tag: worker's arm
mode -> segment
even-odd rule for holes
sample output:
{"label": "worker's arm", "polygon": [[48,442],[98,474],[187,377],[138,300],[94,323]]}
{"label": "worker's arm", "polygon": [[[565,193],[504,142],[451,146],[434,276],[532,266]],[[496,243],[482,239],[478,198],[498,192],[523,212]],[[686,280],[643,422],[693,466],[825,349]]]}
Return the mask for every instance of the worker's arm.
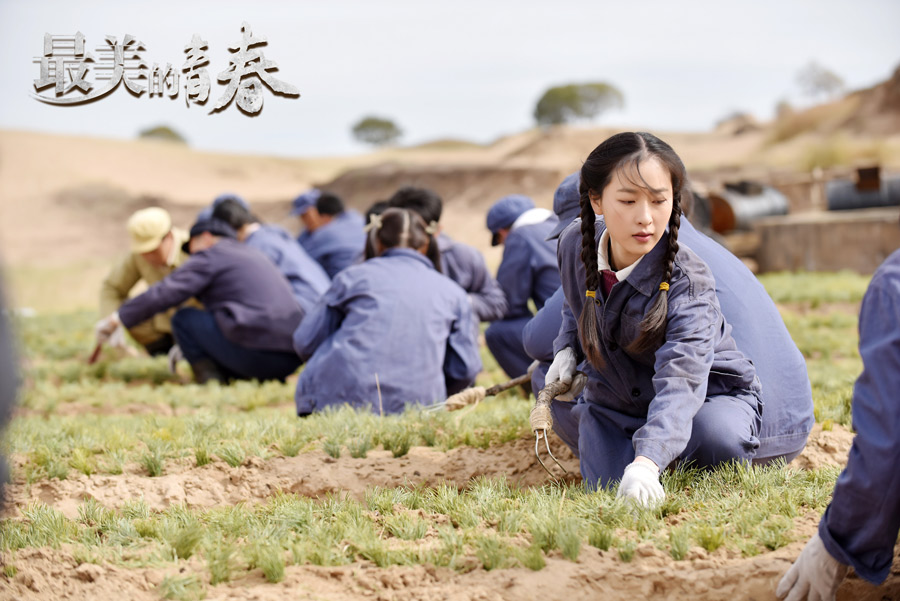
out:
{"label": "worker's arm", "polygon": [[118,262],[109,273],[102,283],[100,295],[100,314],[105,317],[117,310],[127,299],[132,288],[140,281],[141,277],[134,254],[129,254]]}

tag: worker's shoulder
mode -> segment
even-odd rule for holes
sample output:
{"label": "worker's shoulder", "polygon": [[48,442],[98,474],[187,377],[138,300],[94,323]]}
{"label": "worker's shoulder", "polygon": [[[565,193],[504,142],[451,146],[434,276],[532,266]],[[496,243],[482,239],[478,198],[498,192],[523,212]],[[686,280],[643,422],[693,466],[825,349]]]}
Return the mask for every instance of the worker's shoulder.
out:
{"label": "worker's shoulder", "polygon": [[887,258],[876,270],[869,285],[869,290],[881,289],[893,291],[896,294],[900,294],[900,248]]}

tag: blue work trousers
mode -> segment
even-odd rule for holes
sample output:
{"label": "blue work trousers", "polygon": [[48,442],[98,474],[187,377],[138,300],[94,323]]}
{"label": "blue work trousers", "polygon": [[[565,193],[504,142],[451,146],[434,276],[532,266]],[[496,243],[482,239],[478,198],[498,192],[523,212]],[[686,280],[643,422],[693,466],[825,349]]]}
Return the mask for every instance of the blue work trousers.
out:
{"label": "blue work trousers", "polygon": [[[551,407],[554,430],[579,458],[583,480],[590,489],[605,487],[621,479],[625,468],[635,457],[632,436],[645,422],[644,418],[625,415],[598,404],[582,401],[575,403],[554,401]],[[679,464],[702,468],[711,467],[734,460],[738,462],[752,462],[759,446],[756,430],[756,417],[748,404],[730,397],[718,396],[707,399],[693,419],[691,438],[678,460]]]}
{"label": "blue work trousers", "polygon": [[532,319],[530,315],[517,318],[505,319],[492,322],[485,332],[485,339],[489,349],[499,364],[510,378],[515,378],[525,374],[532,361],[525,351],[523,340],[523,332],[527,323]]}
{"label": "blue work trousers", "polygon": [[211,313],[195,308],[185,308],[178,311],[172,318],[173,333],[187,361],[192,364],[199,360],[210,359],[218,366],[223,376],[236,379],[283,380],[294,372],[301,364],[300,358],[294,353],[266,350],[252,349],[236,344],[225,337]]}

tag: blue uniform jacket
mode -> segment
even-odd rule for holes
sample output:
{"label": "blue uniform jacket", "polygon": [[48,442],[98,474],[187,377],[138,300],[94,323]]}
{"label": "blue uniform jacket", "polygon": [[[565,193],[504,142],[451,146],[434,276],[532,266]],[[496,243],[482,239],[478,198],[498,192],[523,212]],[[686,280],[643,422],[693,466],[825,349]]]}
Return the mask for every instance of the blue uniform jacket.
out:
{"label": "blue uniform jacket", "polygon": [[119,317],[125,327],[131,327],[168,308],[179,305],[191,297],[197,298],[214,317],[224,336],[233,343],[252,349],[293,352],[291,335],[302,319],[302,312],[286,280],[268,258],[259,251],[234,240],[224,238],[209,249],[193,254],[176,270],[142,294],[124,303],[119,310]]}
{"label": "blue uniform jacket", "polygon": [[557,266],[555,242],[545,240],[558,222],[555,215],[540,223],[520,226],[511,230],[504,244],[503,257],[497,273],[497,280],[507,299],[508,308],[504,318],[518,318],[532,315],[528,305],[529,299],[533,299],[539,310],[560,285],[560,278]]}
{"label": "blue uniform jacket", "polygon": [[474,318],[466,293],[455,283],[435,270],[429,259],[412,249],[394,248],[378,257],[348,268],[335,278],[330,288],[294,333],[294,349],[307,363],[298,381],[296,400],[298,413],[307,413],[333,405],[347,404],[379,411],[379,388],[384,413],[400,413],[408,403],[431,404],[470,385],[481,368]]}
{"label": "blue uniform jacket", "polygon": [[[759,435],[760,445],[758,457],[772,457],[795,452],[803,446],[814,424],[813,401],[805,360],[787,330],[775,304],[762,285],[749,269],[727,249],[693,227],[686,218],[682,218],[678,241],[694,251],[709,267],[715,279],[716,293],[723,315],[732,328],[732,335],[739,349],[753,361],[762,386],[762,397],[765,407]],[[547,363],[552,362],[553,341],[561,326],[564,301],[561,290],[555,294],[526,326],[523,337],[526,350],[531,357]],[[597,226],[597,241],[605,228]],[[580,229],[580,220],[576,220],[575,230]]]}
{"label": "blue uniform jacket", "polygon": [[321,265],[331,279],[339,272],[350,265],[360,262],[364,254],[365,244],[364,219],[356,212],[349,209],[335,216],[331,222],[323,225],[312,232],[303,232],[298,238],[299,243],[309,255]]}
{"label": "blue uniform jacket", "polygon": [[552,363],[554,357],[553,350],[553,343],[560,330],[565,299],[563,290],[560,286],[531,320],[526,325],[523,331],[523,342],[526,353],[533,359],[546,363]]}
{"label": "blue uniform jacket", "polygon": [[[669,292],[668,319],[665,340],[656,350],[638,355],[624,349],[638,337],[640,323],[657,297],[668,234],[664,234],[660,241],[635,268],[625,281],[616,284],[607,298],[594,305],[600,330],[601,351],[607,366],[600,372],[588,365],[584,398],[629,416],[646,418],[644,425],[634,432],[632,439],[636,455],[646,456],[663,468],[682,454],[691,436],[693,418],[708,396],[734,396],[734,403],[746,402],[759,417],[762,413],[759,382],[753,364],[738,348],[731,334],[731,327],[722,316],[715,290],[715,282],[706,264],[686,246],[681,246],[676,256]],[[558,257],[566,303],[561,329],[554,343],[554,354],[565,347],[573,347],[580,361],[584,358],[579,341],[575,316],[580,315],[585,299],[585,273],[581,258],[581,234],[579,226],[569,226],[560,237]]]}
{"label": "blue uniform jacket", "polygon": [[475,317],[479,321],[491,321],[502,319],[507,311],[507,303],[505,295],[498,283],[490,274],[484,259],[480,252],[468,245],[455,241],[442,233],[437,236],[438,248],[440,252],[443,273],[458,284],[468,293]]}
{"label": "blue uniform jacket", "polygon": [[875,584],[882,582],[889,575],[900,524],[900,406],[897,399],[900,388],[900,250],[892,254],[876,271],[863,300],[859,323],[859,349],[863,362],[863,372],[855,383],[852,402],[853,427],[857,433],[851,448],[847,465],[837,481],[832,501],[819,525],[819,534],[828,552],[839,561],[854,568],[860,576]]}
{"label": "blue uniform jacket", "polygon": [[272,261],[287,280],[297,301],[300,305],[304,313],[308,312],[330,285],[330,279],[322,267],[305,252],[287,231],[280,227],[272,225],[263,225],[244,240],[247,245],[258,249]]}

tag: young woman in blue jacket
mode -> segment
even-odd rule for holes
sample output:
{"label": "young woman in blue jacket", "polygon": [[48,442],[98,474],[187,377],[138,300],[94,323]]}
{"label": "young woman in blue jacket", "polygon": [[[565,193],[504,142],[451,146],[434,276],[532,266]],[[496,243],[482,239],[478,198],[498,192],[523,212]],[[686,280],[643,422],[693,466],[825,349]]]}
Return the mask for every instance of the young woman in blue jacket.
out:
{"label": "young woman in blue jacket", "polygon": [[347,405],[370,409],[377,413],[399,413],[409,404],[430,405],[472,384],[481,367],[474,317],[467,294],[458,284],[441,274],[438,247],[421,217],[407,209],[391,208],[373,217],[368,227],[365,262],[342,270],[333,280],[331,287],[306,316],[294,334],[294,349],[307,363],[298,381],[296,400],[298,415],[304,415],[334,405]]}
{"label": "young woman in blue jacket", "polygon": [[594,149],[581,169],[581,229],[569,228],[560,239],[558,258],[565,299],[562,325],[554,346],[554,361],[547,373],[547,382],[570,378],[577,364],[586,357],[588,381],[584,392],[585,402],[576,406],[581,472],[588,487],[606,486],[620,479],[618,495],[646,505],[663,500],[665,494],[659,480],[660,471],[677,462],[702,467],[733,461],[750,462],[756,453],[762,411],[761,388],[752,362],[738,350],[718,303],[713,276],[705,263],[691,250],[678,244],[681,194],[687,176],[682,161],[668,144],[651,134],[630,132],[614,135]]}

